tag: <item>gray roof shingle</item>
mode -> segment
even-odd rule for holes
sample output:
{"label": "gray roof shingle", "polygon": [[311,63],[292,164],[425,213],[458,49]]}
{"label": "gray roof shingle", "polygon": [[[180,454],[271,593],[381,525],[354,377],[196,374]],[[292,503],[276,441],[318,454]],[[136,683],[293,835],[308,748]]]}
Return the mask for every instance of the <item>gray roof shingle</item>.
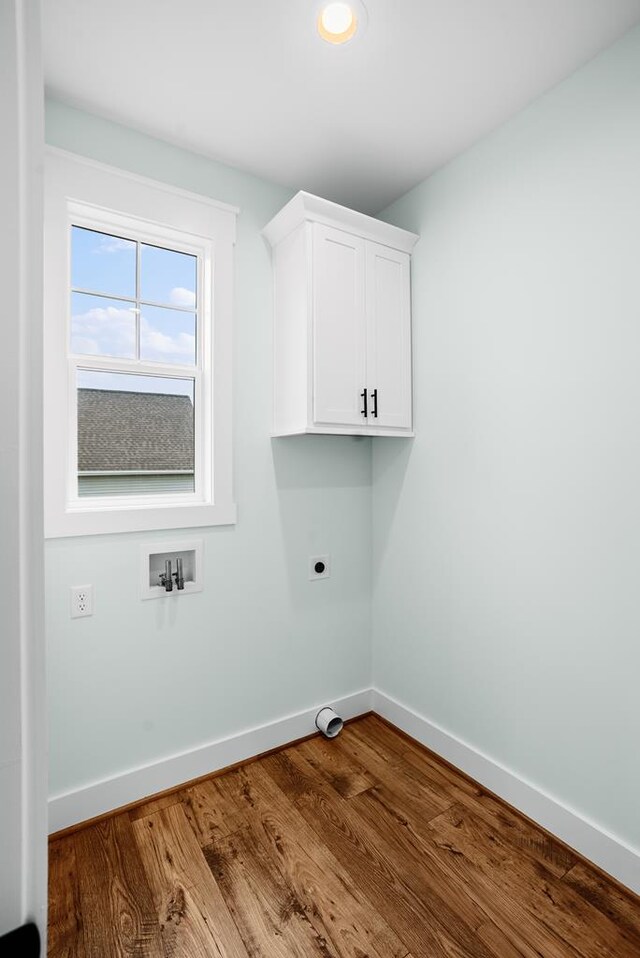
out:
{"label": "gray roof shingle", "polygon": [[78,392],[78,472],[109,472],[130,470],[159,471],[194,471],[194,418],[192,400],[187,396],[81,388]]}

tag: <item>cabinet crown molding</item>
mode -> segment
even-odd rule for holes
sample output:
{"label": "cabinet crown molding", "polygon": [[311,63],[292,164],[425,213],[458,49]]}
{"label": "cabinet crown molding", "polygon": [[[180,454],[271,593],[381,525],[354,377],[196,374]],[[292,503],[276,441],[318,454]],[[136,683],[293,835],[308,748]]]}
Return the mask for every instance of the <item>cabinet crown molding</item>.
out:
{"label": "cabinet crown molding", "polygon": [[416,234],[384,222],[374,217],[350,209],[328,200],[300,190],[261,231],[272,247],[276,246],[301,225],[308,221],[319,223],[349,232],[396,250],[410,254],[419,238]]}

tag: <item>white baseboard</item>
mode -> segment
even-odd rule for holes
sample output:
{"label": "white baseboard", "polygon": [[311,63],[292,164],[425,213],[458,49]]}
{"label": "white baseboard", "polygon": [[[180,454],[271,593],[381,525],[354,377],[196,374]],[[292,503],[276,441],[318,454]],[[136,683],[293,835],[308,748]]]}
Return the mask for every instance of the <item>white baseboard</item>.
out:
{"label": "white baseboard", "polygon": [[53,833],[191,780],[253,757],[268,750],[285,745],[315,731],[315,717],[320,708],[330,703],[345,720],[371,711],[371,689],[366,689],[341,698],[322,702],[311,708],[241,732],[182,753],[172,755],[158,761],[49,798],[49,832]]}
{"label": "white baseboard", "polygon": [[636,893],[640,895],[640,852],[534,785],[436,724],[375,688],[372,692],[372,710],[455,766],[547,830]]}

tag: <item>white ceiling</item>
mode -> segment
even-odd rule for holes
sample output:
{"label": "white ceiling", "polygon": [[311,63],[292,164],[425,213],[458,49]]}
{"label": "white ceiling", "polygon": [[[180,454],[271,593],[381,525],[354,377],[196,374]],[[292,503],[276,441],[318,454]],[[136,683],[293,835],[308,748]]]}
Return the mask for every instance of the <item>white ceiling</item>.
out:
{"label": "white ceiling", "polygon": [[66,101],[295,189],[304,189],[368,213],[376,212],[581,65],[640,20],[640,0],[365,0],[369,22],[362,36],[342,47],[333,47],[318,39],[314,26],[319,0],[44,0],[45,75],[50,93]]}

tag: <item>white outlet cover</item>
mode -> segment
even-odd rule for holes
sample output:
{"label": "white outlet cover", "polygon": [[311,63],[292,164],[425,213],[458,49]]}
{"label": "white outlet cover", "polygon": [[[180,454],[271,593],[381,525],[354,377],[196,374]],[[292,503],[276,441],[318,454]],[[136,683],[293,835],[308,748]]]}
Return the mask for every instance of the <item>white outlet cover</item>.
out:
{"label": "white outlet cover", "polygon": [[92,585],[70,587],[70,610],[71,618],[85,617],[93,615],[93,589]]}
{"label": "white outlet cover", "polygon": [[309,579],[311,580],[324,579],[330,577],[330,555],[322,555],[320,556],[314,556],[309,558]]}

